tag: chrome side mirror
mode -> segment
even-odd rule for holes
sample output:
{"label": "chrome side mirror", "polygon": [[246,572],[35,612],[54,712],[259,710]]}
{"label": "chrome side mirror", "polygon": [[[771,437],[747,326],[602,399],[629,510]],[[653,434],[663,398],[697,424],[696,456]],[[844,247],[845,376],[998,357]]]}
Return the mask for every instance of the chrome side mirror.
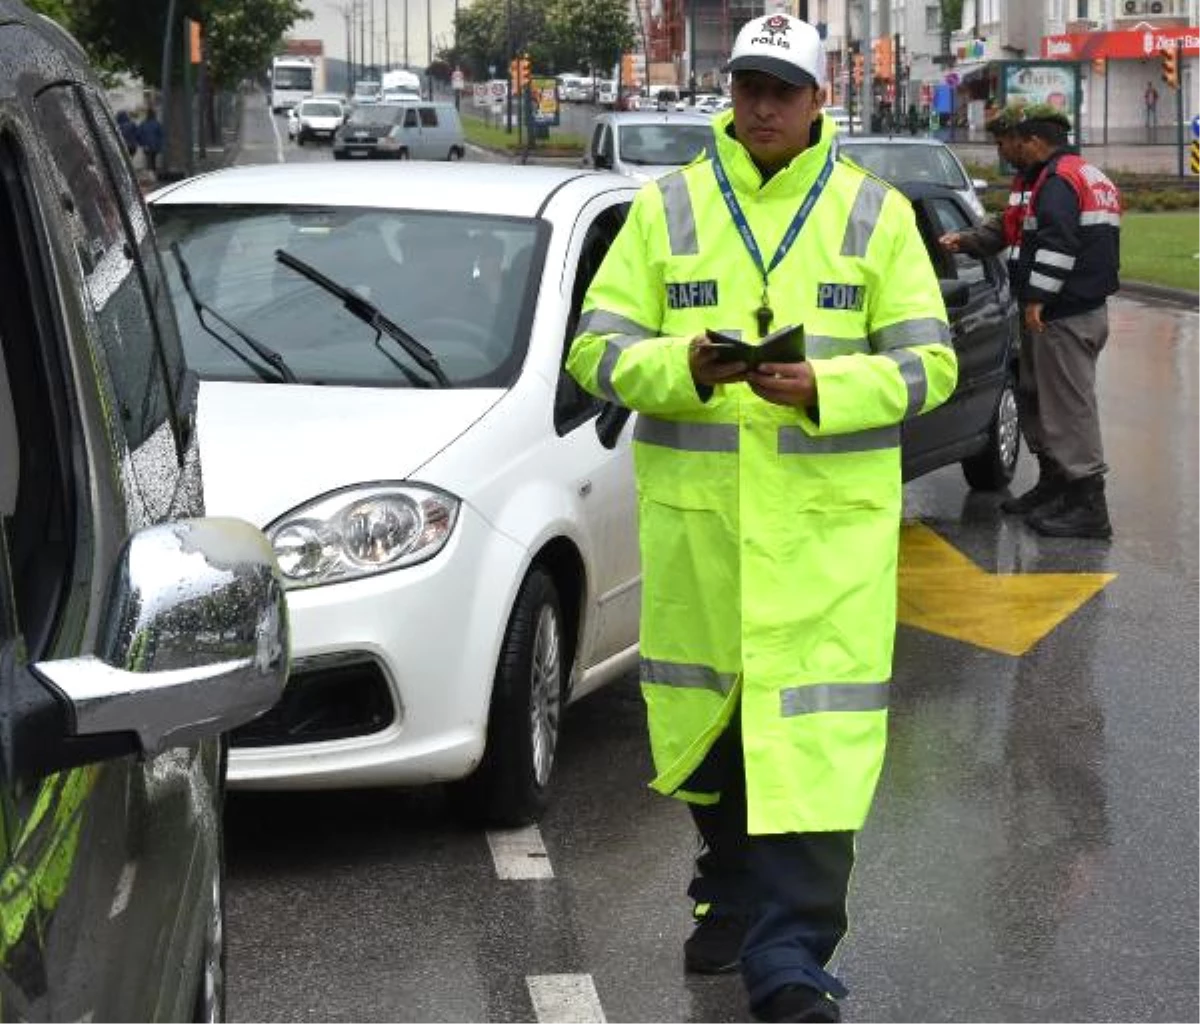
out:
{"label": "chrome side mirror", "polygon": [[204,518],[151,526],[132,535],[122,549],[110,583],[95,655],[33,664],[33,671],[69,704],[67,729],[74,736],[133,732],[142,753],[149,754],[232,729],[269,709],[279,698],[288,675],[290,648],[285,592],[272,549],[262,533],[246,521],[228,518]]}

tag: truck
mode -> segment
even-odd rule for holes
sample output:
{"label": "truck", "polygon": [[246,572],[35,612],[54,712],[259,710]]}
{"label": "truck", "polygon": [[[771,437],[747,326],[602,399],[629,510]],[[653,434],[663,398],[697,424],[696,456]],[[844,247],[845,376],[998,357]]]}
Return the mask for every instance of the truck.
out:
{"label": "truck", "polygon": [[401,93],[412,94],[419,97],[423,91],[420,76],[411,71],[403,69],[386,70],[381,77],[381,91],[386,98],[388,93]]}
{"label": "truck", "polygon": [[319,56],[277,56],[272,60],[271,75],[270,107],[273,113],[279,113],[291,109],[307,98],[325,91],[324,60]]}

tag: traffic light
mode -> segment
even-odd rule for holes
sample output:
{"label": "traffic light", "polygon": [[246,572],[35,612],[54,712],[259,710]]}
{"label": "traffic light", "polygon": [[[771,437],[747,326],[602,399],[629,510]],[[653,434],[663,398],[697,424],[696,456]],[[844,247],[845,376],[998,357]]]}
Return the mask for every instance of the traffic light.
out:
{"label": "traffic light", "polygon": [[864,55],[861,53],[854,54],[853,69],[853,78],[855,86],[862,86],[864,75]]}
{"label": "traffic light", "polygon": [[1164,45],[1161,50],[1161,78],[1169,88],[1175,90],[1179,89],[1179,80],[1176,48],[1172,45]]}
{"label": "traffic light", "polygon": [[890,80],[894,75],[892,45],[892,37],[888,35],[872,42],[873,64],[873,75],[876,80]]}
{"label": "traffic light", "polygon": [[530,60],[527,55],[523,55],[510,61],[510,77],[514,91],[521,91],[530,81]]}

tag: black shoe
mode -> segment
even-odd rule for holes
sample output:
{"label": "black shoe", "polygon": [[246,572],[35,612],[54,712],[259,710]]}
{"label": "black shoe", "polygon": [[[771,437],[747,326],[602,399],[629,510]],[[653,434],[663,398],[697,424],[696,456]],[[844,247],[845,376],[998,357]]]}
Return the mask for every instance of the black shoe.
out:
{"label": "black shoe", "polygon": [[1014,514],[1026,514],[1055,500],[1062,492],[1066,483],[1065,478],[1057,463],[1045,456],[1038,456],[1039,466],[1039,477],[1034,487],[1019,496],[1007,498],[999,504],[1002,512]]}
{"label": "black shoe", "polygon": [[1026,517],[1026,523],[1039,533],[1047,536],[1095,539],[1109,539],[1113,535],[1107,508],[1103,475],[1097,475],[1070,481],[1058,500],[1049,505],[1036,509]]}
{"label": "black shoe", "polygon": [[752,1013],[756,1020],[764,1022],[839,1022],[841,1018],[838,1004],[826,994],[808,986],[792,984],[779,989],[757,1006],[752,1008]]}
{"label": "black shoe", "polygon": [[744,917],[709,913],[697,919],[695,928],[684,944],[685,970],[691,973],[708,974],[718,974],[731,973],[738,970],[741,949],[751,922]]}

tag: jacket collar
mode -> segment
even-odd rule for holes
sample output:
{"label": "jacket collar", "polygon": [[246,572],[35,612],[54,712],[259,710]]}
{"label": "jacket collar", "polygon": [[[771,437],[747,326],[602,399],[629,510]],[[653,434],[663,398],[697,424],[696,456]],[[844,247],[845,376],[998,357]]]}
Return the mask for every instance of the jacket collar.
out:
{"label": "jacket collar", "polygon": [[764,183],[762,174],[746,149],[733,135],[733,111],[725,111],[714,119],[713,126],[716,150],[736,192],[750,195],[769,190],[771,195],[805,194],[815,181],[829,154],[833,137],[837,130],[831,118],[823,113],[820,139],[796,157]]}

